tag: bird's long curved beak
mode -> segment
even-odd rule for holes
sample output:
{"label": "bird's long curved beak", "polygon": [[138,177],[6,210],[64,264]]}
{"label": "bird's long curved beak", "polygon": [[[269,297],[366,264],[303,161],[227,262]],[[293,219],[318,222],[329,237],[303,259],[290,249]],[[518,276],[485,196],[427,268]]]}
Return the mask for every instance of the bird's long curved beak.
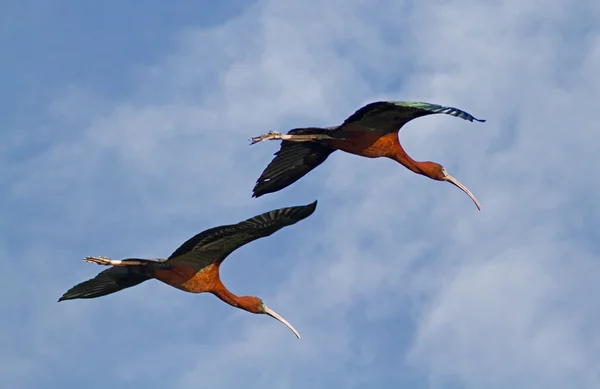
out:
{"label": "bird's long curved beak", "polygon": [[456,179],[450,175],[448,173],[444,178],[445,181],[449,182],[457,187],[466,193],[472,200],[475,204],[478,210],[481,210],[481,207],[478,201],[472,193],[462,184]]}
{"label": "bird's long curved beak", "polygon": [[296,336],[299,340],[301,338],[300,335],[296,329],[286,320],[274,311],[269,308],[265,305],[263,305],[264,311],[264,313],[272,317],[286,325]]}

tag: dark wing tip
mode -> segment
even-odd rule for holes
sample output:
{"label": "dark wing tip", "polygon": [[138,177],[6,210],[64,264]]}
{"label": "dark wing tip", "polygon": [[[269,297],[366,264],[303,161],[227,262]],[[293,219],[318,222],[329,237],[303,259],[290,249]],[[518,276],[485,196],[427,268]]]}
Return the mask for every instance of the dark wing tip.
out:
{"label": "dark wing tip", "polygon": [[422,112],[419,116],[430,114],[445,114],[457,117],[471,122],[475,121],[480,122],[485,122],[485,119],[479,119],[467,112],[457,108],[449,106],[445,106],[437,104],[424,102],[412,101],[390,101],[389,104],[392,104],[398,107],[410,108],[418,110]]}
{"label": "dark wing tip", "polygon": [[296,216],[299,220],[301,220],[310,216],[315,212],[317,205],[317,200],[313,201],[315,202],[301,206],[293,207],[298,210],[298,212]]}
{"label": "dark wing tip", "polygon": [[305,205],[294,206],[283,208],[277,209],[268,213],[280,215],[276,217],[283,217],[295,223],[300,221],[310,216],[315,212],[317,204],[317,199],[313,202]]}
{"label": "dark wing tip", "polygon": [[271,193],[269,191],[265,190],[263,185],[259,185],[262,183],[260,181],[256,183],[254,188],[253,189],[252,196],[253,198],[257,198],[267,193]]}
{"label": "dark wing tip", "polygon": [[479,119],[475,117],[469,113],[460,109],[454,107],[444,106],[438,106],[430,110],[435,113],[440,113],[447,114],[453,116],[472,122],[476,121],[479,122],[485,122],[485,119]]}
{"label": "dark wing tip", "polygon": [[58,302],[62,302],[63,301],[72,299],[77,298],[77,297],[72,294],[70,294],[71,290],[70,290],[66,292],[58,299],[57,303]]}
{"label": "dark wing tip", "polygon": [[316,210],[316,205],[317,207],[318,200],[316,200],[311,203],[301,206],[297,206],[300,208],[302,208],[302,213],[306,212],[308,217],[310,215]]}
{"label": "dark wing tip", "polygon": [[69,300],[77,298],[76,296],[71,295],[70,296],[68,292],[67,292],[57,300],[57,303],[60,302]]}
{"label": "dark wing tip", "polygon": [[458,116],[456,117],[460,117],[468,121],[473,122],[486,122],[486,120],[484,119],[479,119],[472,116],[470,117],[464,117]]}

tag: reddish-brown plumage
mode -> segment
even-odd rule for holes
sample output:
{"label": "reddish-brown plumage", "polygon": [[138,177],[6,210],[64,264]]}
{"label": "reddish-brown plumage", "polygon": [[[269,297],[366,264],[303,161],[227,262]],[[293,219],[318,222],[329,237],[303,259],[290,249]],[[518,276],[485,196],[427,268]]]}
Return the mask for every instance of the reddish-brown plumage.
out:
{"label": "reddish-brown plumage", "polygon": [[396,145],[400,146],[396,134],[390,134],[383,136],[370,132],[354,132],[346,138],[334,139],[328,142],[328,146],[353,154],[370,158],[385,157],[391,157],[394,153]]}
{"label": "reddish-brown plumage", "polygon": [[190,267],[175,265],[170,266],[170,268],[158,268],[154,270],[154,277],[166,284],[181,290],[192,293],[198,293],[209,292],[213,287],[215,279],[218,279],[218,264],[211,264],[199,271]]}
{"label": "reddish-brown plumage", "polygon": [[154,272],[154,278],[164,283],[181,290],[192,293],[202,293],[207,292],[213,294],[223,301],[237,308],[243,309],[253,313],[262,313],[261,307],[262,303],[259,298],[251,296],[236,296],[228,290],[220,280],[219,269],[220,263],[213,263],[198,271],[189,267],[175,265],[168,269],[157,268]]}
{"label": "reddish-brown plumage", "polygon": [[409,156],[400,144],[397,132],[386,134],[382,136],[374,132],[353,132],[350,136],[340,139],[335,139],[328,142],[331,147],[340,150],[353,154],[369,158],[387,157],[396,161],[415,173],[423,175],[436,180],[443,180],[444,176],[442,166],[436,163],[427,161],[423,162],[416,161]]}

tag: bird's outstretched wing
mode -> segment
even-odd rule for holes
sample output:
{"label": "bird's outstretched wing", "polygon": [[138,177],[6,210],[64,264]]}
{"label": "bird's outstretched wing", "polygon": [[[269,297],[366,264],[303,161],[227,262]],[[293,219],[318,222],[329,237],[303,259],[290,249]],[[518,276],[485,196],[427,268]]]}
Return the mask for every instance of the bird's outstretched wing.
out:
{"label": "bird's outstretched wing", "polygon": [[166,263],[189,266],[198,269],[205,267],[212,263],[220,263],[232,252],[242,246],[254,240],[268,236],[286,226],[294,224],[310,216],[316,209],[317,201],[307,205],[283,208],[270,211],[233,225],[225,225],[209,229],[194,236],[180,246],[168,259]]}
{"label": "bird's outstretched wing", "polygon": [[457,108],[422,102],[398,101],[400,102],[374,102],[366,105],[358,110],[347,119],[343,123],[337,131],[342,132],[345,130],[360,131],[375,131],[385,133],[389,133],[397,131],[405,124],[411,120],[419,117],[434,114],[446,114],[461,118],[472,122],[474,121],[485,122],[485,120],[478,119],[468,113]]}
{"label": "bird's outstretched wing", "polygon": [[92,279],[83,282],[75,286],[66,292],[58,301],[73,299],[82,299],[99,297],[116,292],[139,284],[151,278],[139,267],[127,266],[121,267],[112,267],[101,272]]}
{"label": "bird's outstretched wing", "polygon": [[[326,160],[329,155],[336,150],[326,146],[312,142],[298,142],[282,141],[280,150],[275,153],[275,157],[269,164],[258,179],[253,190],[253,197],[259,197],[265,194],[278,191],[294,183]],[[326,129],[310,128],[302,128],[300,129],[293,129],[287,133],[291,135],[301,135],[329,133],[332,131]]]}

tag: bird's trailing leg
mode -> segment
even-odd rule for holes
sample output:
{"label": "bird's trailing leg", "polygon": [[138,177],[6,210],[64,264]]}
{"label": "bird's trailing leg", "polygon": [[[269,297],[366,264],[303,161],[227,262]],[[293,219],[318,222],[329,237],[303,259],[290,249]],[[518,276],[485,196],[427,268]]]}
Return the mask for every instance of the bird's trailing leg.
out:
{"label": "bird's trailing leg", "polygon": [[101,256],[89,256],[82,259],[86,262],[93,263],[100,265],[107,266],[131,266],[142,265],[143,262],[135,260],[113,260],[109,258]]}
{"label": "bird's trailing leg", "polygon": [[296,142],[309,142],[317,140],[330,139],[335,139],[329,135],[325,134],[300,134],[296,135],[284,134],[274,131],[269,131],[269,132],[260,136],[251,138],[250,137],[251,145],[262,141],[269,140],[282,140]]}

